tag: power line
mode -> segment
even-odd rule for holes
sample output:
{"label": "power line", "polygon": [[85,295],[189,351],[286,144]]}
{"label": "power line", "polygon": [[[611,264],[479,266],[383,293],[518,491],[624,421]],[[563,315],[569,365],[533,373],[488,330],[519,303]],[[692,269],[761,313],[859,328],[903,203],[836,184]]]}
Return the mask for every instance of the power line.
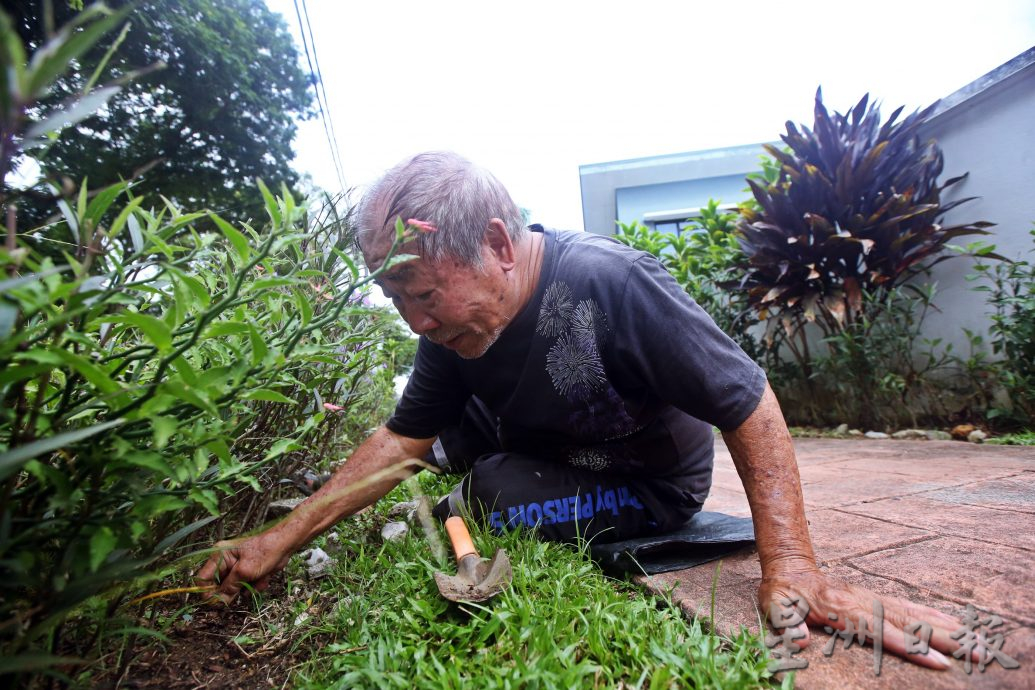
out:
{"label": "power line", "polygon": [[[320,71],[315,42],[311,29],[305,0],[302,0],[302,9],[299,8],[299,0],[293,0],[301,37],[310,75],[316,91],[318,108],[338,180],[342,191],[346,190],[346,183],[337,143],[330,116],[330,108]],[[312,57],[310,53],[309,43],[312,43]],[[305,17],[304,24],[302,16],[304,11]],[[317,66],[314,71],[314,59]],[[308,41],[306,28],[308,26]]]}

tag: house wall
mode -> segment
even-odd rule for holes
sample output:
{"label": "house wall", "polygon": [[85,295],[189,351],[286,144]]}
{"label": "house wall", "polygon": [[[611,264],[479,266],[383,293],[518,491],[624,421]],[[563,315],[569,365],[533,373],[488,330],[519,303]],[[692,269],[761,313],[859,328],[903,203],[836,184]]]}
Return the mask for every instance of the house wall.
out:
{"label": "house wall", "polygon": [[[641,220],[645,212],[702,206],[711,198],[720,198],[725,202],[736,202],[749,196],[739,190],[746,188],[745,174],[759,170],[759,157],[764,154],[761,143],[735,147],[579,166],[585,231],[608,235],[615,234],[616,221],[629,222]],[[693,199],[702,199],[696,204]]]}
{"label": "house wall", "polygon": [[[921,132],[922,136],[935,138],[943,150],[945,164],[942,180],[969,172],[968,178],[945,192],[943,202],[974,196],[981,197],[958,207],[946,215],[945,226],[983,220],[997,223],[985,240],[995,244],[999,253],[1009,258],[1020,258],[1034,248],[1029,232],[1035,220],[1035,48],[945,99]],[[988,325],[985,294],[973,290],[975,283],[966,279],[972,271],[973,260],[961,257],[948,260],[935,267],[932,277],[938,284],[937,304],[943,313],[931,315],[925,325],[926,336],[952,342],[957,353],[966,354],[968,345],[962,328],[984,333]],[[954,244],[966,244],[981,236],[958,238]],[[1035,261],[1035,253],[1027,258]]]}
{"label": "house wall", "polygon": [[742,191],[746,188],[745,173],[633,187],[620,188],[615,191],[617,219],[623,222],[642,220],[646,213],[683,208],[699,208],[705,206],[713,198],[725,203],[738,202],[748,197],[749,193]]}
{"label": "house wall", "polygon": [[[969,172],[969,177],[943,194],[943,202],[972,196],[981,197],[952,210],[944,220],[946,225],[985,220],[998,224],[985,239],[995,244],[999,253],[1010,258],[1035,257],[1029,232],[1035,220],[1035,47],[942,100],[921,132],[921,138],[936,138],[943,151],[945,165],[942,180]],[[614,234],[616,219],[626,222],[643,219],[643,213],[703,206],[710,197],[733,203],[746,198],[744,176],[759,169],[760,143],[746,146],[580,166],[585,230],[602,234]],[[952,344],[956,353],[966,355],[969,347],[963,328],[985,334],[989,325],[985,294],[974,290],[976,283],[967,280],[974,261],[959,256],[935,266],[932,276],[938,287],[936,303],[942,312],[931,314],[925,324],[925,335]],[[981,236],[957,238],[954,244],[965,244]]]}

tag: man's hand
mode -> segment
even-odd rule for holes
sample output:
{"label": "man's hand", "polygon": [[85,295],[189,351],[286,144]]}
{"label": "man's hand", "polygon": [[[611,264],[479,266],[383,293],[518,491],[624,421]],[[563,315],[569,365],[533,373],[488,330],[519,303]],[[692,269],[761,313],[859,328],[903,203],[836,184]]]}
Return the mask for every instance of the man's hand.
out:
{"label": "man's hand", "polygon": [[257,591],[264,591],[268,586],[270,577],[284,568],[288,562],[291,553],[277,544],[268,531],[255,536],[243,539],[218,542],[215,546],[216,551],[198,572],[196,577],[200,585],[214,586],[215,590],[209,595],[214,599],[219,599],[228,604],[232,602],[239,593],[244,583],[250,583]]}
{"label": "man's hand", "polygon": [[[789,604],[802,613],[803,609],[800,602],[804,601],[808,612],[804,623],[799,624],[792,637],[797,645],[804,648],[809,642],[808,624],[820,628],[827,626],[839,630],[845,630],[847,625],[854,625],[856,630],[861,630],[860,620],[865,621],[866,630],[874,632],[874,602],[880,602],[882,609],[882,648],[909,661],[932,669],[945,670],[951,664],[941,652],[949,654],[959,649],[959,643],[950,638],[950,634],[960,627],[960,623],[942,612],[893,597],[882,597],[866,589],[841,583],[815,570],[764,577],[759,589],[759,602],[765,612],[786,610]],[[921,637],[915,629],[907,632],[908,626],[922,623],[932,627],[928,650],[923,654],[917,642]],[[836,620],[829,618],[831,614],[836,616]]]}
{"label": "man's hand", "polygon": [[430,449],[435,438],[413,439],[396,434],[382,426],[370,436],[319,490],[294,509],[282,522],[253,537],[220,542],[214,546],[218,550],[197,573],[199,584],[216,586],[212,596],[229,603],[236,597],[244,583],[249,583],[260,591],[266,588],[271,576],[286,566],[290,555],[340,520],[375,502],[423,464],[419,461]]}
{"label": "man's hand", "polygon": [[[759,602],[764,612],[787,610],[789,602],[804,601],[808,609],[804,622],[794,623],[800,629],[791,633],[796,644],[803,648],[809,640],[807,624],[843,630],[850,624],[858,626],[860,619],[865,620],[869,631],[873,632],[874,602],[883,602],[882,646],[914,663],[937,669],[948,668],[948,660],[936,650],[950,652],[960,646],[949,638],[949,633],[959,628],[959,623],[942,613],[898,599],[881,597],[864,589],[838,582],[822,574],[817,567],[809,535],[800,481],[792,441],[775,395],[767,385],[757,408],[738,428],[723,435],[744,486],[751,509],[763,579],[759,593]],[[931,625],[930,653],[908,653],[904,628],[917,622]]]}

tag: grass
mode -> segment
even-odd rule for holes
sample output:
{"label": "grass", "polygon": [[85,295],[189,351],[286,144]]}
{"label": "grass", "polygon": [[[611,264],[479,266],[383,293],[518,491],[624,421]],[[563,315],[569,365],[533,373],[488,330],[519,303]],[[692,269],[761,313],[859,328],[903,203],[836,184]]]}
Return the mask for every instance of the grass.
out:
{"label": "grass", "polygon": [[[419,528],[403,541],[382,544],[376,532],[389,505],[408,496],[402,487],[368,513],[337,526],[343,548],[330,575],[314,583],[306,581],[298,558],[288,569],[288,596],[293,603],[258,600],[257,622],[237,642],[246,653],[276,637],[293,639],[291,653],[307,659],[292,671],[290,686],[301,688],[620,688],[751,688],[772,686],[765,650],[759,638],[744,633],[734,639],[721,639],[702,628],[701,621],[688,621],[672,602],[653,599],[631,584],[605,577],[582,549],[538,541],[519,531],[500,535],[474,529],[474,540],[483,555],[505,547],[515,567],[512,587],[485,605],[457,605],[441,599],[433,580],[433,571],[455,569],[454,563],[437,563]],[[448,488],[445,480],[430,476],[420,481],[428,495],[438,495]],[[267,614],[271,606],[281,610],[279,617]]]}
{"label": "grass", "polygon": [[1035,431],[1031,430],[1027,430],[1022,432],[1006,434],[989,438],[985,442],[990,444],[1003,445],[1035,446]]}

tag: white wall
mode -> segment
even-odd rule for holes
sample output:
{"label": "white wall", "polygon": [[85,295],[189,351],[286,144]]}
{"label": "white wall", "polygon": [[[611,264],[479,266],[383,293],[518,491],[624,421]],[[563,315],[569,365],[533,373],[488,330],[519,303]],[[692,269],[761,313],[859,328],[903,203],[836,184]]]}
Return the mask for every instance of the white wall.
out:
{"label": "white wall", "polygon": [[[985,220],[997,223],[986,240],[997,245],[999,253],[1010,258],[1020,258],[1033,248],[1029,232],[1035,220],[1035,48],[944,100],[939,112],[925,126],[921,136],[935,138],[943,150],[945,164],[942,181],[969,171],[969,177],[943,194],[943,203],[957,198],[977,196],[982,198],[961,205],[947,215],[945,225]],[[929,337],[940,337],[954,344],[958,354],[966,353],[967,344],[962,328],[985,332],[987,326],[985,294],[973,291],[974,283],[966,280],[973,262],[966,258],[955,258],[937,265],[933,274],[939,289],[937,303],[943,313],[931,315],[924,328]],[[980,237],[956,239],[956,244],[964,244]],[[1035,261],[1035,253],[1026,258]]]}

